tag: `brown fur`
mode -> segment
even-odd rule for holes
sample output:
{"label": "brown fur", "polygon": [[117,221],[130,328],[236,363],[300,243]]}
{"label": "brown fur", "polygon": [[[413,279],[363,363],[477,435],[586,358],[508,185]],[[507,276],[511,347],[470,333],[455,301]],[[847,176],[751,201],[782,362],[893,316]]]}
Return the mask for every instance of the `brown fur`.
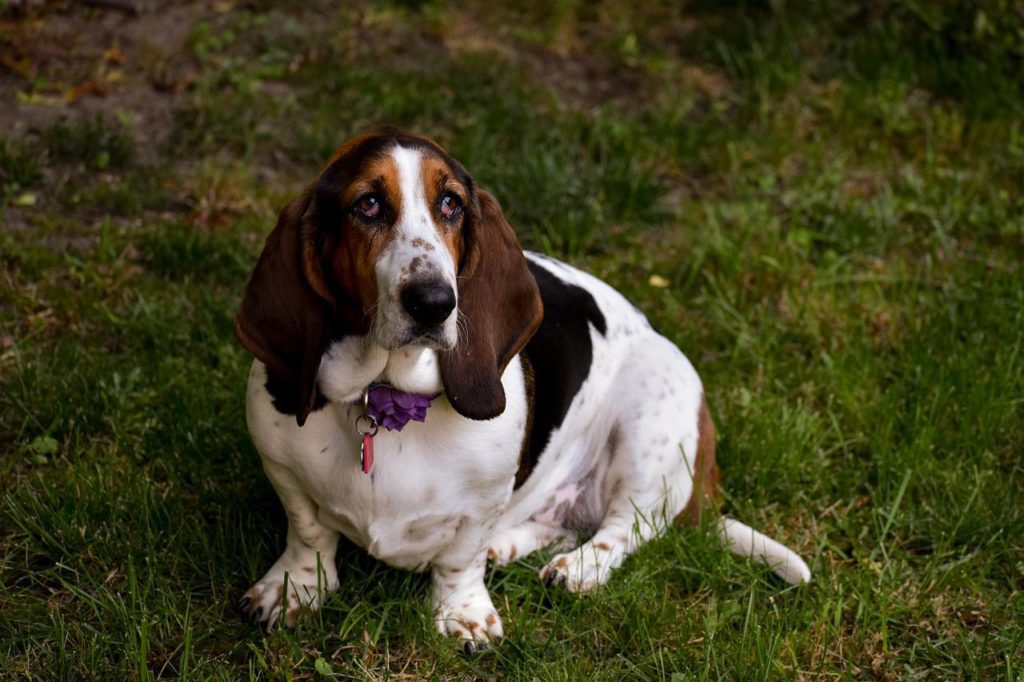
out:
{"label": "brown fur", "polygon": [[451,192],[458,197],[464,208],[457,221],[453,222],[443,220],[441,214],[435,210],[431,212],[436,229],[452,257],[454,263],[459,263],[462,252],[462,224],[465,218],[465,211],[468,207],[468,189],[453,177],[450,169],[444,159],[434,156],[426,156],[422,163],[422,176],[424,187],[424,194],[428,206],[438,206],[442,193]]}
{"label": "brown fur", "polygon": [[466,243],[464,263],[458,274],[459,311],[466,331],[454,350],[440,354],[441,374],[450,403],[461,415],[474,419],[492,419],[504,411],[506,401],[500,377],[508,363],[522,348],[540,325],[543,315],[543,307],[538,287],[512,229],[504,217],[496,198],[479,189],[474,205],[470,206],[463,239]]}
{"label": "brown fur", "polygon": [[693,476],[694,487],[691,497],[686,507],[676,518],[676,523],[694,525],[699,523],[702,512],[717,505],[719,498],[719,470],[715,459],[716,439],[716,431],[706,403],[706,399],[702,395],[698,418],[698,441]]}
{"label": "brown fur", "polygon": [[[339,239],[330,259],[330,267],[335,280],[350,299],[358,302],[362,312],[366,314],[377,304],[378,290],[375,266],[381,255],[391,242],[396,232],[392,229],[367,229],[357,223],[359,219],[349,216],[339,232]],[[393,208],[396,216],[401,214],[401,192],[399,186],[398,171],[392,157],[381,157],[368,164],[364,173],[346,189],[341,198],[342,205],[351,205],[362,195],[375,190],[374,182],[384,190],[381,199]],[[344,163],[346,158],[340,157],[336,163]]]}
{"label": "brown fur", "polygon": [[315,256],[311,254],[314,248],[306,237],[312,217],[312,192],[308,191],[281,210],[276,227],[267,238],[266,244],[246,289],[241,308],[235,320],[235,333],[242,345],[267,366],[268,372],[285,386],[289,408],[295,410],[298,422],[302,423],[316,401],[316,370],[329,336],[329,312],[332,302],[321,294],[326,288]]}

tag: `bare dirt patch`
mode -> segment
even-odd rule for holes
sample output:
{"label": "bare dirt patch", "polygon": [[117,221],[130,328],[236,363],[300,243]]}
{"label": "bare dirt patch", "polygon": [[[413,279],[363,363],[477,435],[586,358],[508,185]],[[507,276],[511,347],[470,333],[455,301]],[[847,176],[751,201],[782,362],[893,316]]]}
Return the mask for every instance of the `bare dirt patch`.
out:
{"label": "bare dirt patch", "polygon": [[195,65],[186,48],[187,37],[198,19],[210,11],[201,4],[182,4],[140,0],[130,3],[135,12],[84,6],[80,3],[62,2],[11,10],[0,21],[0,112],[0,132],[15,138],[41,131],[60,121],[71,123],[105,113],[123,122],[138,144],[141,161],[147,161],[147,150],[152,150],[169,135],[173,122],[172,109],[189,85]]}

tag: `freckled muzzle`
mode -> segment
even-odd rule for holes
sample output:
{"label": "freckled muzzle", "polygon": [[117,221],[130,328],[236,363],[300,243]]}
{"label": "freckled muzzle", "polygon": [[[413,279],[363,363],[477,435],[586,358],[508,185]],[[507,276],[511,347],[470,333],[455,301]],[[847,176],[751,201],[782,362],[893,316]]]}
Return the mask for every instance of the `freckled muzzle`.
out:
{"label": "freckled muzzle", "polygon": [[445,282],[439,281],[429,281],[407,285],[402,291],[400,297],[403,308],[416,323],[425,327],[432,327],[440,324],[447,320],[456,306],[456,297],[453,288]]}

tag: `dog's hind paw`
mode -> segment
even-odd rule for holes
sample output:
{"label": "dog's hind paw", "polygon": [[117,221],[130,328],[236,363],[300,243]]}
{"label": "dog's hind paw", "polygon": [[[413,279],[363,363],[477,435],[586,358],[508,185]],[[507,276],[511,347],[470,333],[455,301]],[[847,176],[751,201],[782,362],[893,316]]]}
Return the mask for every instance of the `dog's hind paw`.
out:
{"label": "dog's hind paw", "polygon": [[543,582],[550,586],[564,587],[568,592],[579,593],[588,592],[607,582],[613,569],[621,563],[623,552],[620,545],[601,541],[595,543],[593,540],[572,551],[555,556],[548,564],[541,569],[539,575]]}

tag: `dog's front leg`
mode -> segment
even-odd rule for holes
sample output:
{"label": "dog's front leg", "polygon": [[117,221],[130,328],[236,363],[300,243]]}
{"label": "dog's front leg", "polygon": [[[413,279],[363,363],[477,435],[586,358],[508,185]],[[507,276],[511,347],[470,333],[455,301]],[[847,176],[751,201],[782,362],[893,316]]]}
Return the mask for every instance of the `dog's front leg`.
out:
{"label": "dog's front leg", "polygon": [[336,589],[339,583],[335,557],[339,534],[323,526],[317,519],[318,509],[289,470],[266,459],[264,467],[280,499],[288,517],[287,543],[284,552],[263,577],[244,594],[239,605],[245,615],[269,632],[280,621],[290,627],[294,626],[302,608],[309,607],[312,611],[319,607],[327,593]]}
{"label": "dog's front leg", "polygon": [[467,565],[459,566],[432,565],[433,590],[432,597],[436,625],[441,633],[459,638],[465,651],[469,653],[486,649],[489,643],[499,641],[503,635],[502,623],[488,593],[484,581],[487,554],[485,549]]}

